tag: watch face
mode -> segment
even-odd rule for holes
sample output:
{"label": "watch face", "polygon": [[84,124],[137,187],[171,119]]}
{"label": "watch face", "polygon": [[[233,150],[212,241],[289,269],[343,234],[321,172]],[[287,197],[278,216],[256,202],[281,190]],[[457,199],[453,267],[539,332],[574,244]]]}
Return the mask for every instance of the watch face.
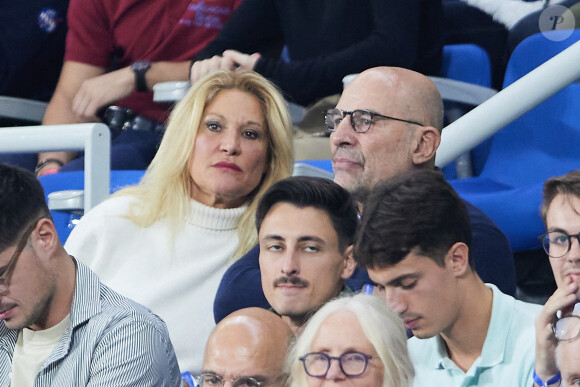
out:
{"label": "watch face", "polygon": [[136,62],[135,62],[130,66],[133,71],[143,71],[149,69],[151,65],[150,62],[146,61],[138,61]]}

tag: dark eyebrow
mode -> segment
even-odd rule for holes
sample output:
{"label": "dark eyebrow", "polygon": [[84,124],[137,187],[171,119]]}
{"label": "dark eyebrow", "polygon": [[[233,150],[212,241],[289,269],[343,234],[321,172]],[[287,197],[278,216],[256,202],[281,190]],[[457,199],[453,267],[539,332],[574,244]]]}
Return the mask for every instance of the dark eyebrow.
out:
{"label": "dark eyebrow", "polygon": [[267,234],[260,240],[272,240],[283,241],[286,239],[281,236],[276,234]]}
{"label": "dark eyebrow", "polygon": [[565,230],[561,228],[557,227],[552,227],[554,228],[550,228],[546,231],[551,232],[560,232],[568,235],[569,233]]}
{"label": "dark eyebrow", "polygon": [[326,242],[324,240],[316,236],[308,235],[304,236],[302,236],[298,238],[298,242],[306,242],[311,241],[323,244]]}
{"label": "dark eyebrow", "polygon": [[407,279],[416,279],[421,277],[422,276],[418,273],[412,273],[408,274],[405,274],[398,277],[388,282],[387,282],[386,286],[388,286],[395,287],[400,285],[402,281],[403,281]]}
{"label": "dark eyebrow", "polygon": [[[324,240],[316,236],[309,235],[305,235],[298,238],[298,242],[305,242],[312,241],[317,242],[322,244],[326,244]],[[285,238],[279,235],[275,234],[267,234],[260,240],[272,240],[285,241]]]}

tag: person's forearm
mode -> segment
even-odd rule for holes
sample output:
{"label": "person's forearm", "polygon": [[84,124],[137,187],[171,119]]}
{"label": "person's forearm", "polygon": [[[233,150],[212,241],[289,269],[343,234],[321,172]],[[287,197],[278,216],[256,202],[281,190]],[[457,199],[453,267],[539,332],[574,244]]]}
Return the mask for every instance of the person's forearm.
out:
{"label": "person's forearm", "polygon": [[146,72],[145,77],[148,89],[151,90],[155,84],[168,81],[187,81],[189,78],[189,73],[190,61],[186,61],[182,62],[156,62],[152,63],[151,68]]}
{"label": "person's forearm", "polygon": [[[56,92],[47,107],[42,123],[44,125],[54,125],[78,123],[79,119],[73,114],[71,107],[71,101],[61,93]],[[74,158],[76,154],[73,152],[44,152],[38,154],[38,163],[51,159],[59,160],[63,165]],[[45,174],[48,171],[60,169],[60,165],[56,161],[51,163],[45,163],[45,165],[37,171],[37,175]]]}

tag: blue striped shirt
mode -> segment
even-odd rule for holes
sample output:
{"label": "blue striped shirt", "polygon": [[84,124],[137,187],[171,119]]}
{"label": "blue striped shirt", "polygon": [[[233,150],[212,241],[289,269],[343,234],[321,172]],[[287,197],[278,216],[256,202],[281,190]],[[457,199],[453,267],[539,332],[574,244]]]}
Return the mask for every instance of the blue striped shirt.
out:
{"label": "blue striped shirt", "polygon": [[[70,314],[70,325],[45,362],[35,381],[34,387],[55,386],[183,386],[178,365],[165,323],[145,307],[120,295],[101,283],[96,275],[87,267],[75,259],[77,269],[75,291]],[[9,387],[13,353],[19,331],[7,329],[3,321],[0,325],[0,387]]]}

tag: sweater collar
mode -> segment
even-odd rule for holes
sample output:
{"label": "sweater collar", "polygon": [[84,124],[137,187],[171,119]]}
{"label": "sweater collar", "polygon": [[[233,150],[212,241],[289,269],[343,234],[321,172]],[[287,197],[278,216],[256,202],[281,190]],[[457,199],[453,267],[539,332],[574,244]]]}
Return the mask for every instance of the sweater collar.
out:
{"label": "sweater collar", "polygon": [[210,207],[191,199],[191,208],[190,215],[187,220],[187,223],[203,228],[207,229],[223,231],[231,230],[237,228],[239,221],[241,217],[248,207],[247,203],[238,208],[223,209]]}

